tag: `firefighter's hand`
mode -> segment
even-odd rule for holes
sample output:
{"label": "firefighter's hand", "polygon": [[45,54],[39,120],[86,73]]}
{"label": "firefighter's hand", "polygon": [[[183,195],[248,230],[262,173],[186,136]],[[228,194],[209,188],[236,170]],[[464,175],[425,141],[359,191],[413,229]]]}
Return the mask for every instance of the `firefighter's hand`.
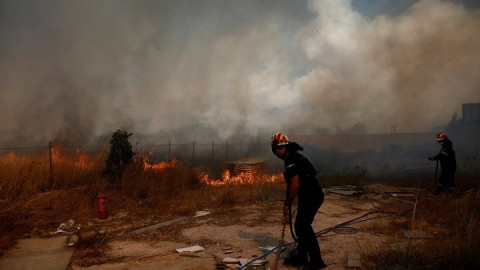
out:
{"label": "firefighter's hand", "polygon": [[431,156],[433,157],[428,157],[428,159],[433,161],[434,159],[435,161],[435,157]]}

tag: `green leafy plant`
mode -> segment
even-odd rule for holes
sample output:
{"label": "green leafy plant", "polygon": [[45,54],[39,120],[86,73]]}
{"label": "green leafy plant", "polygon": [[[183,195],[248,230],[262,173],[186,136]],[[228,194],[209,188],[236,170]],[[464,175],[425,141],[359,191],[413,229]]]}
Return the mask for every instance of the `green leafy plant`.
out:
{"label": "green leafy plant", "polygon": [[110,140],[110,151],[106,160],[106,167],[103,174],[110,183],[114,182],[122,178],[123,173],[125,169],[128,164],[132,163],[134,154],[132,147],[128,139],[132,134],[122,130],[118,130],[114,132]]}

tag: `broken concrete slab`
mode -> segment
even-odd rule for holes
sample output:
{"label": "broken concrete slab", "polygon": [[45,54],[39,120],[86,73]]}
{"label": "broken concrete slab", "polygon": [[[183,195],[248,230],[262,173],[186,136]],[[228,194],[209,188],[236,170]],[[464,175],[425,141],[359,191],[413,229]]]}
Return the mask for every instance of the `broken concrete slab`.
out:
{"label": "broken concrete slab", "polygon": [[42,269],[54,269],[63,270],[67,268],[70,260],[74,251],[74,248],[69,248],[66,244],[67,236],[59,236],[61,237],[39,238],[21,239],[12,250],[6,252],[2,258],[0,258],[0,269],[21,270],[39,269],[40,265]]}
{"label": "broken concrete slab", "polygon": [[235,264],[239,263],[238,259],[237,258],[227,257],[223,259],[222,262],[226,264]]}
{"label": "broken concrete slab", "polygon": [[191,269],[200,270],[217,270],[217,262],[215,257],[209,254],[201,253],[203,255],[194,258],[183,256],[180,254],[174,254],[162,255],[137,259],[116,263],[108,263],[97,265],[92,265],[87,267],[83,267],[76,265],[72,265],[72,270],[113,270],[124,269],[147,270],[156,270],[160,269],[165,270]]}
{"label": "broken concrete slab", "polygon": [[[142,233],[156,229],[167,226],[182,222],[190,218],[188,217],[182,217],[168,221],[155,224],[150,226],[135,230],[131,233],[133,233],[137,234]],[[205,211],[197,211],[195,216],[193,217],[200,217],[208,215],[211,212]]]}
{"label": "broken concrete slab", "polygon": [[193,246],[184,248],[176,249],[176,251],[180,253],[185,252],[197,252],[204,251],[204,248],[200,246],[196,245]]}
{"label": "broken concrete slab", "polygon": [[183,256],[187,257],[194,258],[200,257],[201,256],[197,253],[189,251],[183,251],[185,252],[181,252],[180,255]]}
{"label": "broken concrete slab", "polygon": [[361,255],[357,253],[349,252],[347,255],[347,267],[352,268],[361,268]]}
{"label": "broken concrete slab", "polygon": [[424,231],[418,230],[414,230],[406,231],[405,229],[404,233],[405,237],[406,237],[409,239],[432,239],[433,237],[432,235]]}
{"label": "broken concrete slab", "polygon": [[133,233],[137,234],[142,233],[156,229],[167,226],[182,222],[188,219],[187,217],[183,217],[160,223],[146,227],[133,231]]}
{"label": "broken concrete slab", "polygon": [[364,194],[365,192],[363,188],[358,188],[347,186],[343,186],[345,187],[339,187],[329,188],[323,189],[326,191],[334,194],[348,196]]}
{"label": "broken concrete slab", "polygon": [[247,264],[249,261],[248,259],[243,258],[239,258],[238,261],[242,266]]}

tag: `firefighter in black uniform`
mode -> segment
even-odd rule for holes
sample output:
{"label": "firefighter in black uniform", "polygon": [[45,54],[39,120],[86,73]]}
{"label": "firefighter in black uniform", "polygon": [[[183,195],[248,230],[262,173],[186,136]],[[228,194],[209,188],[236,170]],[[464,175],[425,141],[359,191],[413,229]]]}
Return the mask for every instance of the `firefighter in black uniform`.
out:
{"label": "firefighter in black uniform", "polygon": [[301,146],[294,142],[290,142],[286,136],[281,133],[277,133],[272,137],[271,142],[272,151],[276,156],[284,161],[284,169],[283,173],[287,186],[287,192],[283,212],[285,216],[289,214],[291,210],[290,208],[293,201],[298,195],[298,207],[294,227],[298,243],[295,254],[284,259],[285,264],[296,266],[306,266],[310,269],[321,269],[326,267],[321,255],[317,237],[312,227],[315,215],[322,204],[324,200],[324,195],[316,177],[316,171],[308,159],[297,151],[304,150]]}
{"label": "firefighter in black uniform", "polygon": [[437,142],[441,145],[441,149],[438,155],[429,157],[428,159],[434,161],[440,161],[441,168],[441,172],[438,181],[438,185],[437,189],[434,194],[437,195],[443,192],[447,186],[453,191],[455,187],[455,174],[457,165],[456,164],[456,160],[455,151],[452,143],[444,133],[437,133]]}

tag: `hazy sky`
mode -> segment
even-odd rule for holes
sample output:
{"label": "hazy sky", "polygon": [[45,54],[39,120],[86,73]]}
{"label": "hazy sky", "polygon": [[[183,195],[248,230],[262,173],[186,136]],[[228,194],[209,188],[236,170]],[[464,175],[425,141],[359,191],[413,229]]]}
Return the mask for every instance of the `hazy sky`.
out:
{"label": "hazy sky", "polygon": [[47,142],[53,139],[86,144],[92,139],[120,128],[136,133],[149,134],[174,131],[185,131],[181,138],[202,138],[201,131],[213,131],[223,140],[236,133],[253,135],[297,128],[296,133],[305,133],[323,129],[334,133],[337,125],[346,131],[358,122],[365,124],[369,133],[387,133],[394,124],[399,132],[427,131],[447,123],[456,111],[461,118],[461,104],[480,101],[480,1],[397,0],[358,0],[280,1],[276,0],[168,1],[45,1],[0,0],[0,140],[3,144]]}

